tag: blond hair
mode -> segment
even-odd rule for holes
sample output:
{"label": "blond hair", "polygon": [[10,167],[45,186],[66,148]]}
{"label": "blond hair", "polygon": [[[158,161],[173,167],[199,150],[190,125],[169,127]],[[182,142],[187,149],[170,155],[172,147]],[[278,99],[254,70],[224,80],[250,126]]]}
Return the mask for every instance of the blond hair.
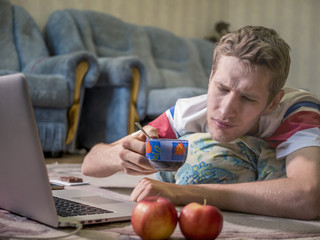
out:
{"label": "blond hair", "polygon": [[260,66],[267,70],[271,77],[271,80],[269,84],[269,100],[270,102],[281,89],[284,86],[289,73],[291,59],[290,58],[290,46],[281,38],[279,36],[275,30],[259,26],[247,26],[235,31],[224,35],[216,46],[213,57],[213,65],[212,70],[214,75],[221,56],[233,56],[238,58],[244,62],[249,64],[250,69],[254,69],[255,66]]}

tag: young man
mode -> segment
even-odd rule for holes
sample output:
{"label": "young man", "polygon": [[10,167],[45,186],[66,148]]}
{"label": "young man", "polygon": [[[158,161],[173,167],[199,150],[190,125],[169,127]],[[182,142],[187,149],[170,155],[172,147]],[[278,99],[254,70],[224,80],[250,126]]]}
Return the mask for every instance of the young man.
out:
{"label": "young man", "polygon": [[[230,142],[242,136],[253,136],[266,141],[275,148],[277,159],[285,158],[286,168],[286,177],[264,181],[224,184],[205,184],[181,185],[144,178],[136,187],[131,195],[132,200],[138,201],[150,195],[161,195],[169,198],[177,205],[184,205],[193,201],[202,202],[205,197],[207,202],[223,210],[227,210],[282,217],[305,219],[314,219],[319,215],[320,207],[320,128],[319,100],[314,96],[306,92],[290,89],[285,91],[283,87],[288,76],[290,65],[289,47],[277,34],[274,30],[261,27],[248,26],[226,35],[222,38],[216,47],[213,58],[213,67],[209,81],[208,94],[194,98],[178,100],[175,107],[171,109],[149,124],[145,129],[152,137],[176,138],[190,133],[209,132],[213,140],[223,143]],[[129,174],[150,174],[155,172],[145,159],[145,137],[141,132],[133,136],[128,136],[112,144],[99,144],[93,147],[84,160],[82,170],[84,174],[99,177],[108,176],[118,171],[124,171]]]}

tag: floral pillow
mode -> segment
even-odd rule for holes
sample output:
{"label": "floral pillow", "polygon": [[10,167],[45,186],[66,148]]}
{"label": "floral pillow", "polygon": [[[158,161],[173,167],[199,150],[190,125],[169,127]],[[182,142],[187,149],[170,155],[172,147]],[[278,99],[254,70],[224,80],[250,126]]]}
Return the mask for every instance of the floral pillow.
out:
{"label": "floral pillow", "polygon": [[184,165],[176,172],[158,172],[157,175],[160,180],[182,185],[191,184],[222,183],[233,183],[257,181],[285,177],[285,159],[276,159],[275,154],[275,149],[263,140],[252,136],[244,136],[229,143],[222,143],[212,140],[209,133],[194,133],[181,138],[189,140],[188,156]]}

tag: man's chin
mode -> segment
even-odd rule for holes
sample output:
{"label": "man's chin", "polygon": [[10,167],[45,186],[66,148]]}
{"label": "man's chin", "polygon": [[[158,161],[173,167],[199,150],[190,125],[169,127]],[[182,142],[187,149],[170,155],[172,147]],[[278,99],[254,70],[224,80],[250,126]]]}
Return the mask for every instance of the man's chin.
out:
{"label": "man's chin", "polygon": [[226,135],[219,136],[221,135],[215,135],[210,133],[212,139],[215,141],[222,143],[228,143],[233,141],[237,139],[237,137],[225,136]]}

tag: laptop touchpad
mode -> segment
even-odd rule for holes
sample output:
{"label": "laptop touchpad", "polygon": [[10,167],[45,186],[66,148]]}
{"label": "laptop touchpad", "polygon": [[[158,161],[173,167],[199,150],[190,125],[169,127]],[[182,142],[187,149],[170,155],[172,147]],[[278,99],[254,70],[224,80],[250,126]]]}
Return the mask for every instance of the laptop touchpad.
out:
{"label": "laptop touchpad", "polygon": [[101,204],[110,204],[119,203],[122,201],[117,201],[117,200],[104,197],[96,196],[90,196],[86,197],[73,197],[73,198],[78,200],[88,202],[86,203]]}

